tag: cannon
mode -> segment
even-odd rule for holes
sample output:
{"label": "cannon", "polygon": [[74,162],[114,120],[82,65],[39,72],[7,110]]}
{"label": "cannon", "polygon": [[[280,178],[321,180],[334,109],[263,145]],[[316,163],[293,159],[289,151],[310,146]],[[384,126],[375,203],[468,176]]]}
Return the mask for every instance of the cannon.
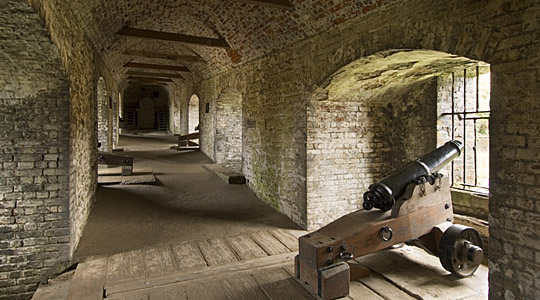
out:
{"label": "cannon", "polygon": [[370,210],[374,207],[386,211],[390,210],[394,204],[396,199],[403,195],[408,184],[420,180],[433,180],[435,175],[440,176],[437,172],[454,159],[460,155],[463,146],[460,141],[454,140],[446,143],[442,146],[416,160],[409,163],[385,177],[377,183],[371,185],[368,190],[363,196],[364,200],[363,205],[363,209]]}
{"label": "cannon", "polygon": [[364,194],[363,209],[344,216],[317,230],[299,238],[299,253],[295,258],[295,277],[308,291],[322,299],[332,299],[347,296],[352,273],[347,261],[402,243],[418,246],[439,258],[443,268],[459,277],[469,277],[476,271],[483,259],[482,241],[479,234],[475,229],[453,223],[453,215],[449,179],[436,172],[460,155],[463,145],[458,141],[450,141],[437,149],[411,162],[371,185]]}

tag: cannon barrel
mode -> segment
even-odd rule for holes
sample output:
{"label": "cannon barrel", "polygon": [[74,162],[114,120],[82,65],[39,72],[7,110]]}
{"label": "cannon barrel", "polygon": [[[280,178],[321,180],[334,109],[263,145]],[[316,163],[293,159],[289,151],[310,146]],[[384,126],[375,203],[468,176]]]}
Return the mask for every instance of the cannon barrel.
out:
{"label": "cannon barrel", "polygon": [[412,161],[388,175],[378,182],[371,185],[368,190],[363,196],[364,200],[363,205],[363,209],[370,210],[374,207],[385,211],[390,210],[397,199],[402,196],[406,189],[407,185],[416,181],[421,177],[429,175],[436,172],[442,168],[447,164],[460,155],[464,145],[459,140],[454,140],[446,143],[442,146],[416,160]]}

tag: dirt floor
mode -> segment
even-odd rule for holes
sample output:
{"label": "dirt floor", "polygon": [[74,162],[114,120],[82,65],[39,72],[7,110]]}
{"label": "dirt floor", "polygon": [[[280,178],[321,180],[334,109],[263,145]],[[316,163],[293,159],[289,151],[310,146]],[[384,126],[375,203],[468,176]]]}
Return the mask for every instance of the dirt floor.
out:
{"label": "dirt floor", "polygon": [[127,147],[127,151],[114,153],[134,157],[134,171],[152,169],[157,179],[155,185],[115,185],[99,186],[97,193],[97,201],[93,206],[79,245],[74,256],[74,260],[85,256],[116,253],[160,244],[235,235],[275,228],[299,229],[294,223],[258,199],[250,189],[242,185],[229,185],[201,165],[213,162],[199,150],[178,151],[170,148],[176,144],[175,136],[155,135],[144,136],[121,136],[119,146]]}

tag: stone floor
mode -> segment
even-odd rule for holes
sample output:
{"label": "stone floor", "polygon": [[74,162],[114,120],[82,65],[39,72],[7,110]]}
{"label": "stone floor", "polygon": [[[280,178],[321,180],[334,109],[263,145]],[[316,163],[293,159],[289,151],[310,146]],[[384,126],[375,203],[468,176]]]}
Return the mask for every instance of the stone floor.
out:
{"label": "stone floor", "polygon": [[204,168],[203,164],[212,164],[211,160],[198,150],[177,151],[171,148],[177,141],[175,137],[158,134],[121,136],[119,147],[125,147],[126,151],[114,154],[134,156],[134,175],[139,170],[152,171],[157,179],[154,185],[106,185],[98,187],[97,200],[92,209],[85,229],[75,255],[76,259],[85,256],[117,253],[165,243],[178,242],[246,233],[276,228],[291,229],[300,229],[294,223],[261,201],[246,186],[236,185],[228,185],[215,174]]}

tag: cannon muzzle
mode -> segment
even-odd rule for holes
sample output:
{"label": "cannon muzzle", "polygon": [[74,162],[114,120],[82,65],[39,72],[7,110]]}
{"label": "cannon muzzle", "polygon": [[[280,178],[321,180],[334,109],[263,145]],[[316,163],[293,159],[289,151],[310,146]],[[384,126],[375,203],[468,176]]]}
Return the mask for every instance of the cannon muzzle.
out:
{"label": "cannon muzzle", "polygon": [[363,209],[370,210],[374,207],[386,211],[390,210],[397,199],[402,196],[408,184],[418,181],[419,177],[427,176],[440,170],[454,159],[460,155],[464,145],[459,140],[454,140],[446,143],[442,146],[416,160],[410,162],[401,168],[388,175],[378,182],[371,185],[368,190],[363,196],[364,200],[363,205]]}

